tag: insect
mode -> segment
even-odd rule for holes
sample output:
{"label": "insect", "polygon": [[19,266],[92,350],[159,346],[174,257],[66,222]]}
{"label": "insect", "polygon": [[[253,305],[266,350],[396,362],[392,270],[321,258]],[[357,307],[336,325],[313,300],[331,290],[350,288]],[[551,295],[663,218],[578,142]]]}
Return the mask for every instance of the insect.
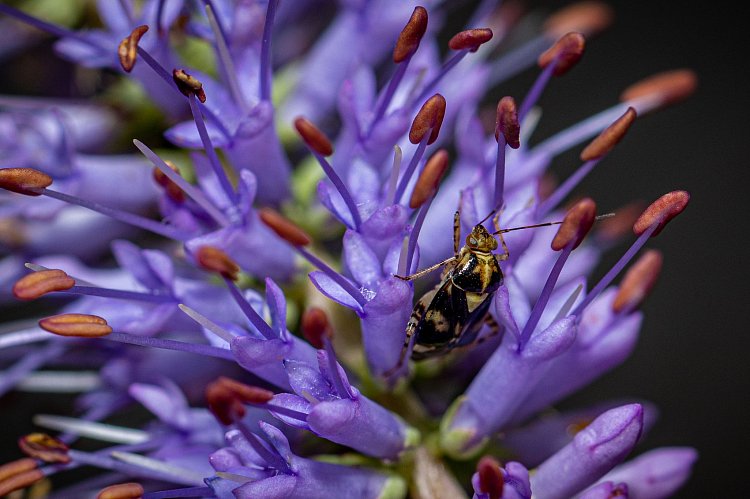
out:
{"label": "insect", "polygon": [[[509,252],[502,234],[516,230],[559,224],[563,222],[551,222],[507,229],[499,229],[500,214],[494,210],[474,227],[465,239],[465,244],[460,249],[460,208],[454,214],[453,256],[428,268],[407,276],[394,276],[407,281],[413,280],[444,266],[441,282],[418,301],[414,308],[407,325],[405,341],[398,362],[391,372],[398,370],[402,365],[413,340],[412,359],[421,360],[446,354],[455,348],[481,341],[487,337],[476,340],[483,325],[487,324],[497,331],[498,327],[489,312],[493,296],[503,283],[504,277],[499,262],[507,260]],[[490,233],[482,224],[493,216],[494,233]],[[500,254],[492,253],[498,248],[498,238],[504,252]]]}

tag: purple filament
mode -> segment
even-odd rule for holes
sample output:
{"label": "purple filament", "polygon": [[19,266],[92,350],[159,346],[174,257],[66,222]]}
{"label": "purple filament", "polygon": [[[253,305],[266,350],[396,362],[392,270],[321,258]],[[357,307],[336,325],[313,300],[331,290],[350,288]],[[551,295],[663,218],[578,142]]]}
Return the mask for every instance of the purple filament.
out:
{"label": "purple filament", "polygon": [[19,361],[9,368],[4,371],[1,379],[0,377],[0,397],[13,387],[30,373],[51,360],[61,355],[66,348],[65,344],[55,341],[50,344],[45,346],[26,355]]}
{"label": "purple filament", "polygon": [[560,203],[581,181],[598,163],[603,158],[598,158],[586,162],[578,168],[574,174],[572,175],[545,200],[537,207],[537,216],[543,216]]}
{"label": "purple filament", "polygon": [[407,251],[405,272],[410,273],[413,267],[413,260],[417,245],[419,234],[427,213],[434,199],[434,194],[429,200],[420,207],[412,229],[409,236]]}
{"label": "purple filament", "polygon": [[459,52],[454,55],[447,61],[443,64],[438,74],[424,86],[422,91],[417,98],[412,101],[412,106],[415,106],[419,103],[424,101],[432,91],[432,90],[445,75],[467,55],[470,51],[467,49]]}
{"label": "purple filament", "polygon": [[563,267],[573,249],[576,241],[571,241],[562,251],[553,267],[543,288],[520,335],[518,343],[518,352],[521,352],[531,336],[540,319],[554,289]]}
{"label": "purple filament", "polygon": [[495,174],[494,209],[499,209],[504,201],[504,188],[507,142],[504,135],[501,132],[498,136],[497,147],[497,152]]}
{"label": "purple filament", "polygon": [[254,433],[241,421],[236,421],[235,425],[257,453],[268,465],[277,470],[282,471],[286,471],[289,469],[287,463],[279,456],[267,447],[267,444],[258,436]]}
{"label": "purple filament", "polygon": [[112,289],[89,286],[80,286],[76,285],[69,289],[61,292],[66,293],[93,296],[105,297],[118,299],[133,300],[161,303],[177,303],[176,298],[170,295],[164,295],[134,291]]}
{"label": "purple filament", "polygon": [[346,204],[352,216],[355,230],[358,230],[362,223],[360,214],[355,202],[343,181],[341,178],[325,158],[316,152],[311,150],[311,151],[318,161],[325,173],[334,185]]}
{"label": "purple filament", "polygon": [[97,467],[120,471],[126,474],[147,478],[165,481],[173,483],[182,483],[186,485],[195,485],[194,481],[182,476],[121,461],[103,454],[97,453],[88,453],[70,449],[68,453],[72,460],[78,463],[91,465]]}
{"label": "purple filament", "polygon": [[427,146],[427,143],[432,133],[433,128],[431,127],[426,133],[420,142],[409,164],[405,170],[396,190],[393,203],[398,204],[416,168],[423,156]]}
{"label": "purple filament", "polygon": [[518,112],[518,119],[521,123],[530,110],[540,98],[554,71],[559,58],[559,55],[549,64],[544,69],[540,74],[525,98],[522,103]]}
{"label": "purple filament", "polygon": [[347,389],[339,373],[337,360],[333,345],[329,338],[323,338],[324,347],[327,354],[328,367],[334,387],[340,398],[351,398],[351,395]]}
{"label": "purple filament", "polygon": [[272,29],[278,0],[269,0],[261,43],[260,68],[260,86],[259,91],[261,100],[270,102],[271,98],[271,53],[270,55]]}
{"label": "purple filament", "polygon": [[375,127],[386,111],[405,73],[412,56],[409,56],[408,58],[397,65],[396,70],[390,80],[384,92],[378,100],[376,109],[366,135],[366,139],[371,135]]}
{"label": "purple filament", "polygon": [[190,343],[181,341],[158,338],[147,337],[124,333],[113,332],[105,336],[99,337],[102,339],[123,343],[147,347],[179,351],[228,360],[235,360],[233,353],[230,350],[211,346],[212,345]]}
{"label": "purple filament", "polygon": [[578,305],[571,315],[575,315],[580,317],[581,312],[603,291],[624,268],[642,247],[651,236],[662,221],[658,220],[643,233],[638,238],[620,259],[605,275],[587,295],[583,301]]}
{"label": "purple filament", "polygon": [[367,301],[359,290],[352,285],[349,281],[321,260],[303,248],[298,246],[295,246],[298,252],[314,266],[321,270],[333,280],[364,308]]}
{"label": "purple filament", "polygon": [[250,404],[250,405],[283,415],[290,418],[295,419],[299,421],[306,422],[308,414],[302,412],[287,408],[288,407],[278,406],[271,403],[267,403],[265,404]]}
{"label": "purple filament", "polygon": [[98,203],[86,200],[55,191],[44,188],[36,191],[44,195],[72,204],[84,207],[97,212],[101,213],[114,219],[149,231],[177,241],[183,241],[188,240],[189,236],[181,232],[178,228],[167,225],[133,214],[104,206]]}
{"label": "purple filament", "polygon": [[245,315],[257,330],[267,339],[273,339],[277,337],[274,331],[253,308],[245,298],[232,280],[224,278],[225,282],[237,304],[238,304]]}
{"label": "purple filament", "polygon": [[144,494],[142,499],[162,499],[171,498],[194,497],[210,497],[214,495],[212,488],[203,486],[205,487],[192,487],[176,489],[157,491]]}

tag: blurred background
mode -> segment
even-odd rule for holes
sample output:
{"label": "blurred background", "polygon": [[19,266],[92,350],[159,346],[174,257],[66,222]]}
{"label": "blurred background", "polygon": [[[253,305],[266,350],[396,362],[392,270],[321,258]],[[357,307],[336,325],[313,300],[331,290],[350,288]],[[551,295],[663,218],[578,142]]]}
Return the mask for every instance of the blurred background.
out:
{"label": "blurred background", "polygon": [[[665,259],[661,279],[643,308],[646,315],[636,353],[620,367],[561,405],[575,407],[607,399],[636,396],[658,404],[662,416],[636,452],[663,446],[694,446],[701,453],[692,478],[677,497],[741,497],[746,488],[744,455],[750,444],[745,406],[749,402],[748,329],[740,319],[746,315],[748,265],[744,250],[748,227],[744,197],[750,186],[747,163],[749,157],[748,94],[739,58],[748,41],[740,22],[744,17],[718,3],[687,7],[683,2],[639,2],[608,0],[617,13],[614,26],[588,44],[583,61],[564,78],[554,80],[540,102],[544,114],[533,139],[537,141],[615,103],[621,91],[636,80],[663,70],[687,67],[697,71],[700,83],[697,94],[681,105],[638,119],[620,146],[581,184],[576,194],[594,197],[603,213],[637,198],[649,202],[671,189],[685,189],[693,195],[687,211],[647,246],[662,250]],[[75,72],[70,65],[51,54],[49,42],[43,42],[34,48],[0,62],[0,93],[68,96],[75,93]],[[30,415],[39,412],[58,412],[67,406],[67,398],[13,393],[0,400],[0,462],[16,457],[15,436],[32,430]],[[523,96],[538,72],[530,70],[508,82],[496,95]],[[578,149],[556,159],[551,170],[561,179],[579,165]],[[527,8],[541,17],[571,2],[526,1]],[[466,19],[473,1],[456,2],[456,20]],[[5,319],[30,312],[29,305],[1,310]],[[623,245],[609,254],[599,271],[600,276],[625,249]]]}

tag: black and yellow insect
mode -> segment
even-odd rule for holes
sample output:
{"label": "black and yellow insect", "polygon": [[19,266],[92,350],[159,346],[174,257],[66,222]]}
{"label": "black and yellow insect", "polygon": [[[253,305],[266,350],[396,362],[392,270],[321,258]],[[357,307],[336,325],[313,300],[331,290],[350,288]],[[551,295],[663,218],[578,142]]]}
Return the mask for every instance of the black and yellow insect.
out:
{"label": "black and yellow insect", "polygon": [[[395,276],[405,280],[413,280],[445,265],[441,281],[433,290],[426,293],[416,304],[406,328],[406,338],[396,370],[402,365],[413,338],[412,360],[420,360],[445,354],[458,347],[474,343],[481,328],[484,324],[493,322],[489,310],[492,298],[503,282],[503,274],[498,262],[508,259],[508,249],[497,226],[498,216],[493,219],[498,232],[491,234],[482,224],[492,213],[473,228],[465,240],[465,244],[459,251],[460,235],[460,212],[456,211],[454,218],[454,254],[451,258],[409,276]],[[495,235],[499,236],[503,251],[502,255],[493,253],[499,246]]]}

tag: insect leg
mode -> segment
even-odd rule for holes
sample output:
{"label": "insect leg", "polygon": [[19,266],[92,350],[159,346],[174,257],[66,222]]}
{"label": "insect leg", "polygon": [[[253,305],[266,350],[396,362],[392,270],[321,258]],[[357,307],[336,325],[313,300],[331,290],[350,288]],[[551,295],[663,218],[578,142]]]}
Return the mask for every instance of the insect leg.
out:
{"label": "insect leg", "polygon": [[485,320],[485,324],[489,329],[488,333],[478,338],[474,343],[476,345],[482,344],[489,339],[497,336],[500,332],[500,326],[492,316],[488,314]]}
{"label": "insect leg", "polygon": [[407,276],[402,276],[394,274],[394,277],[406,281],[410,281],[420,277],[433,271],[440,267],[450,263],[456,260],[457,256],[453,256],[449,258],[432,266]]}
{"label": "insect leg", "polygon": [[399,355],[399,359],[395,366],[384,373],[382,377],[389,378],[401,369],[404,364],[406,357],[409,352],[411,346],[411,342],[415,332],[416,328],[416,324],[411,318],[406,329],[406,335],[403,346]]}
{"label": "insect leg", "polygon": [[460,203],[459,205],[459,209],[455,212],[454,217],[454,224],[453,243],[454,255],[457,256],[459,251],[460,243]]}
{"label": "insect leg", "polygon": [[506,261],[509,257],[509,251],[499,226],[499,220],[502,214],[503,210],[500,210],[493,218],[493,224],[495,228],[496,234],[498,236],[503,249],[503,254],[496,256],[501,261]]}

